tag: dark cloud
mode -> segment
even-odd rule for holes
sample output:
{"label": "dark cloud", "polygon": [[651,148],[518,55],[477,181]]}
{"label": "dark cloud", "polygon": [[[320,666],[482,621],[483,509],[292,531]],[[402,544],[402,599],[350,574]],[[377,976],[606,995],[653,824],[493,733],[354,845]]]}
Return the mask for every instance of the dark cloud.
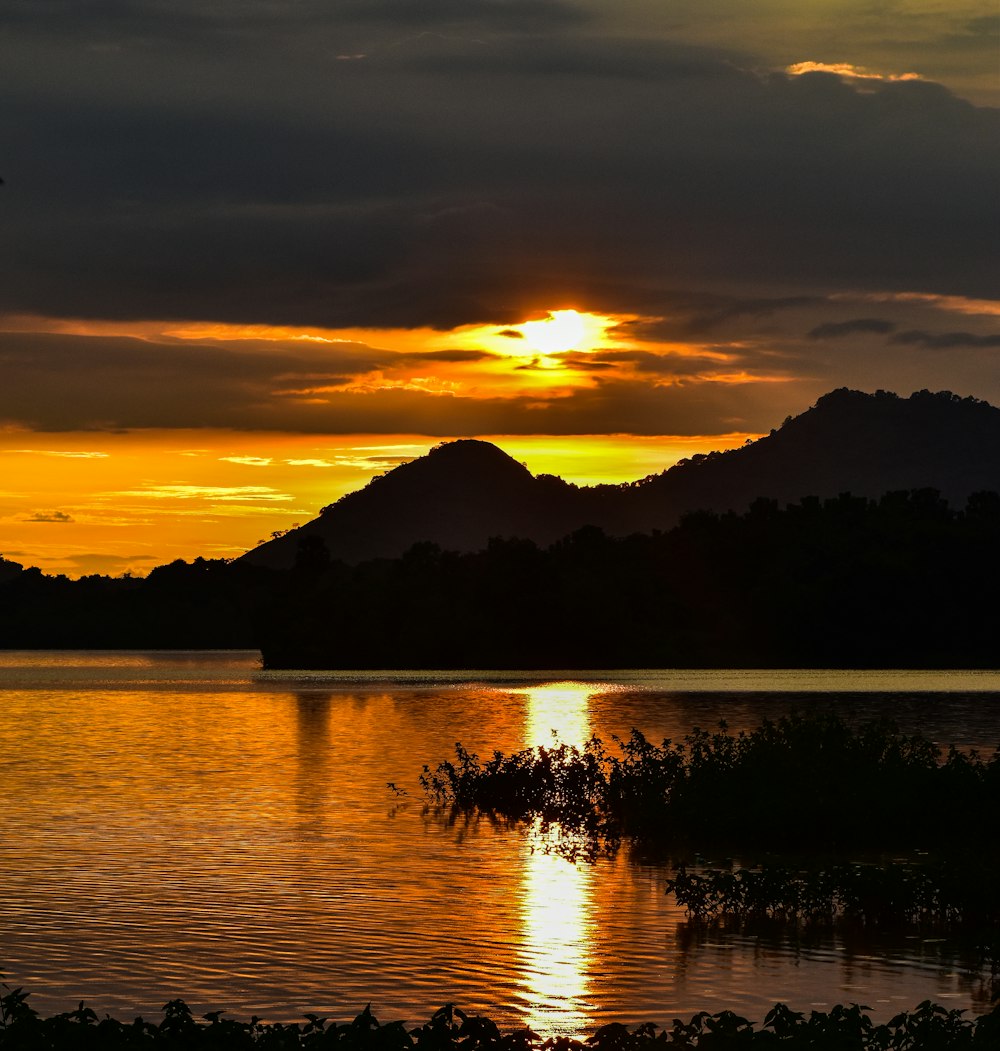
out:
{"label": "dark cloud", "polygon": [[888,334],[896,328],[895,324],[884,319],[868,318],[861,318],[840,322],[831,322],[818,325],[808,332],[808,338],[813,339],[835,339],[858,333]]}
{"label": "dark cloud", "polygon": [[30,522],[49,523],[58,523],[62,524],[71,523],[75,520],[67,513],[59,511],[40,512],[33,513],[26,520]]}
{"label": "dark cloud", "polygon": [[620,368],[618,363],[608,360],[604,360],[584,354],[568,353],[568,354],[553,355],[560,360],[563,364],[576,370],[584,372],[608,372]]}
{"label": "dark cloud", "polygon": [[344,433],[387,432],[457,437],[490,434],[531,434],[632,433],[642,435],[723,433],[740,430],[763,431],[777,425],[784,416],[812,403],[824,389],[815,385],[788,384],[780,391],[762,389],[772,385],[699,383],[695,382],[656,386],[643,381],[596,378],[593,386],[548,398],[532,394],[514,398],[460,398],[398,389],[382,391],[363,400],[350,393],[332,393],[324,414]]}
{"label": "dark cloud", "polygon": [[778,313],[809,308],[826,302],[822,297],[800,295],[777,297],[744,298],[693,290],[665,289],[641,304],[643,312],[659,316],[623,323],[619,328],[620,334],[646,340],[684,340],[707,335],[734,322],[756,321],[773,318]]}
{"label": "dark cloud", "polygon": [[[916,303],[860,306],[866,294],[917,292],[984,298],[995,296],[1000,115],[928,82],[850,84],[833,75],[766,73],[777,64],[727,47],[688,46],[671,34],[708,17],[692,2],[671,9],[669,28],[658,5],[648,4],[651,28],[615,6],[562,0],[221,0],[10,0],[0,8],[3,172],[0,312],[60,316],[370,327],[491,325],[512,340],[524,337],[511,326],[560,305],[642,317],[614,333],[623,339],[685,343],[683,355],[618,349],[563,356],[590,384],[559,397],[462,398],[375,383],[362,395],[348,386],[398,365],[440,367],[491,357],[472,347],[401,355],[357,344],[156,341],[0,334],[0,421],[44,429],[202,426],[332,433],[412,432],[445,437],[489,433],[681,433],[766,428],[843,382],[894,387],[903,360],[912,387],[950,385],[927,374],[935,357],[906,347],[947,348],[949,368],[973,393],[990,393],[977,350],[999,345],[982,320],[940,321]],[[937,23],[952,34],[951,57],[978,54],[994,23],[955,17]],[[892,336],[874,357],[843,336]],[[973,330],[936,334],[936,323]],[[742,375],[782,382],[736,383]]]}
{"label": "dark cloud", "polygon": [[[618,312],[653,313],[638,306],[684,284],[707,298],[685,318],[689,334],[790,309],[832,286],[988,296],[997,285],[992,226],[1000,154],[998,116],[924,82],[877,84],[862,92],[827,74],[764,77],[737,67],[730,53],[588,31],[565,4],[541,4],[531,33],[514,31],[529,14],[525,3],[431,1],[421,17],[477,19],[494,33],[407,32],[395,4],[256,4],[241,22],[235,5],[107,3],[91,5],[5,4],[10,59],[1,65],[5,251],[0,264],[0,309],[14,312],[346,325],[512,324],[555,300]],[[62,18],[101,25],[84,40],[44,29]],[[148,47],[132,39],[144,27],[182,40],[168,47]],[[208,46],[193,28],[207,23],[225,39]],[[354,62],[337,61],[337,54],[366,54]]]}
{"label": "dark cloud", "polygon": [[394,28],[453,27],[472,26],[478,28],[518,32],[536,32],[583,24],[591,19],[578,5],[552,0],[420,0],[419,4],[408,0],[362,0],[354,3],[342,3],[336,17],[355,23],[387,23]]}
{"label": "dark cloud", "polygon": [[242,0],[217,0],[209,4],[178,0],[167,4],[157,0],[89,0],[85,5],[71,0],[9,0],[0,12],[0,27],[49,35],[62,35],[120,45],[165,42],[191,43],[210,35],[216,45],[229,37],[233,45],[245,47],[261,33],[279,34],[283,39],[301,32],[333,34],[348,27],[384,27],[392,34],[432,29],[471,29],[520,33],[543,32],[586,24],[591,18],[579,5],[553,0],[421,0],[420,4],[405,0],[341,0],[334,6],[326,0],[299,0],[295,3],[269,0],[247,3]]}
{"label": "dark cloud", "polygon": [[53,431],[80,429],[112,430],[148,427],[255,427],[271,429],[294,425],[296,392],[316,388],[336,388],[395,360],[397,356],[355,344],[302,344],[277,346],[246,341],[188,344],[126,338],[0,333],[0,368],[6,380],[0,389],[0,422]]}
{"label": "dark cloud", "polygon": [[[683,354],[661,354],[640,350],[609,351],[602,354],[606,367],[619,367],[627,364],[636,372],[652,376],[695,377],[706,371],[715,372],[727,366],[716,357],[694,351]],[[733,354],[734,359],[743,358],[743,354]]]}
{"label": "dark cloud", "polygon": [[442,362],[455,363],[481,361],[496,356],[486,351],[471,349],[447,349],[445,350],[431,351],[396,355],[396,360],[403,362]]}
{"label": "dark cloud", "polygon": [[967,332],[934,333],[921,330],[911,330],[898,333],[891,338],[891,343],[905,345],[921,345],[933,349],[976,348],[987,348],[1000,347],[1000,334],[975,334]]}
{"label": "dark cloud", "polygon": [[1000,35],[1000,14],[991,14],[968,20],[964,26],[966,33],[974,37],[981,38],[995,47],[997,39]]}

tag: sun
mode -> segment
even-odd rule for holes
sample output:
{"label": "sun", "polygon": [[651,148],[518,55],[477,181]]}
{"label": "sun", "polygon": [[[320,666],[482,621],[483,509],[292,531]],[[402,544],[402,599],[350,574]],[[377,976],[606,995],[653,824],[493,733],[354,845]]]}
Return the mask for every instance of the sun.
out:
{"label": "sun", "polygon": [[549,311],[545,318],[526,322],[511,327],[520,333],[525,343],[533,352],[544,355],[552,355],[575,351],[590,351],[602,342],[609,320],[599,315],[581,313],[573,309]]}

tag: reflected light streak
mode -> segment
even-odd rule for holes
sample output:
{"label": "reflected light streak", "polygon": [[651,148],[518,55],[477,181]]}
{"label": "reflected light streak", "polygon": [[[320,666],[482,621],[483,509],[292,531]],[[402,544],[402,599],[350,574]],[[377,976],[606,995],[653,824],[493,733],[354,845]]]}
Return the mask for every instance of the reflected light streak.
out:
{"label": "reflected light streak", "polygon": [[[525,992],[527,999],[526,1023],[541,1034],[579,1036],[591,1018],[587,999],[589,992],[590,937],[593,924],[592,869],[536,849],[525,857],[522,881],[522,945]],[[556,682],[526,689],[525,746],[551,745],[555,738],[568,745],[581,746],[591,737],[589,700],[595,689],[590,683]],[[530,837],[539,844],[540,837]]]}
{"label": "reflected light streak", "polygon": [[591,1013],[589,1003],[590,934],[593,925],[591,884],[593,870],[551,854],[536,851],[526,856],[523,879],[522,914],[522,948],[525,969],[524,982],[528,1002],[525,1021],[530,1028],[543,1035],[579,1036],[587,1026]]}
{"label": "reflected light streak", "polygon": [[559,742],[574,746],[582,746],[591,736],[589,713],[589,699],[595,689],[591,684],[571,682],[556,682],[524,690],[527,703],[525,734],[525,746],[552,745],[555,735]]}

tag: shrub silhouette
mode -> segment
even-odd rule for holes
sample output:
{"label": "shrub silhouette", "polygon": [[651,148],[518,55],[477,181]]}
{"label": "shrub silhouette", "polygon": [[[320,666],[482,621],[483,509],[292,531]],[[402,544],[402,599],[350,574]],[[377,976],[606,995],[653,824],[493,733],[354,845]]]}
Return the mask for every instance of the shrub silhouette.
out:
{"label": "shrub silhouette", "polygon": [[174,999],[164,1006],[164,1019],[158,1024],[137,1018],[130,1024],[108,1017],[100,1019],[81,1003],[77,1010],[42,1019],[27,1003],[27,994],[17,988],[0,997],[0,1047],[6,1051],[110,1051],[199,1049],[203,1051],[282,1051],[336,1048],[346,1051],[626,1051],[656,1051],[660,1048],[685,1048],[712,1051],[747,1048],[826,1049],[833,1051],[938,1051],[957,1049],[996,1051],[1000,1037],[1000,1007],[976,1018],[965,1018],[961,1010],[949,1010],[927,1001],[881,1025],[874,1023],[862,1005],[836,1006],[828,1012],[812,1011],[808,1017],[777,1003],[759,1026],[731,1011],[699,1012],[688,1022],[676,1018],[669,1029],[646,1023],[631,1028],[616,1022],[601,1027],[583,1041],[563,1036],[543,1040],[527,1027],[504,1032],[489,1018],[471,1015],[448,1003],[421,1026],[409,1029],[400,1020],[382,1025],[367,1006],[352,1022],[337,1024],[310,1014],[305,1023],[265,1023],[255,1017],[248,1022],[221,1018],[221,1012],[210,1012],[197,1020],[184,1000]]}
{"label": "shrub silhouette", "polygon": [[484,762],[457,744],[455,759],[424,770],[420,781],[428,798],[438,806],[495,815],[514,820],[539,819],[596,840],[617,843],[624,837],[656,845],[750,847],[759,850],[874,847],[937,850],[966,842],[982,846],[981,816],[1000,809],[1000,753],[989,761],[951,749],[944,758],[934,744],[920,735],[904,736],[890,720],[869,721],[854,729],[836,715],[807,716],[794,714],[733,735],[723,723],[715,733],[695,728],[680,742],[664,741],[656,746],[636,729],[612,751],[596,736],[580,748],[559,744],[494,755]]}

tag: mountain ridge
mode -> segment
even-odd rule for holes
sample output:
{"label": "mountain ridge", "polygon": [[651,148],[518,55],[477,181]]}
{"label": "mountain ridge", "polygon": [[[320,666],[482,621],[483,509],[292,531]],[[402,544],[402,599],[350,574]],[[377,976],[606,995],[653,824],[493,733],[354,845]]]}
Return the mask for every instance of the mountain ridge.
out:
{"label": "mountain ridge", "polygon": [[449,550],[472,551],[483,548],[491,537],[520,537],[546,545],[588,524],[617,536],[670,528],[692,511],[743,511],[758,497],[787,503],[808,496],[827,498],[844,492],[875,498],[888,491],[936,488],[949,502],[962,504],[973,491],[1000,490],[1000,410],[982,400],[941,392],[919,391],[906,398],[883,390],[870,394],[841,387],[819,398],[816,404],[759,439],[734,450],[697,455],[642,479],[618,485],[579,486],[552,475],[535,475],[492,443],[472,438],[443,443],[420,458],[401,465],[325,507],[317,518],[244,554],[240,560],[273,568],[290,568],[307,537],[322,541],[333,558],[351,563],[379,557],[397,557],[416,542],[429,541]]}

